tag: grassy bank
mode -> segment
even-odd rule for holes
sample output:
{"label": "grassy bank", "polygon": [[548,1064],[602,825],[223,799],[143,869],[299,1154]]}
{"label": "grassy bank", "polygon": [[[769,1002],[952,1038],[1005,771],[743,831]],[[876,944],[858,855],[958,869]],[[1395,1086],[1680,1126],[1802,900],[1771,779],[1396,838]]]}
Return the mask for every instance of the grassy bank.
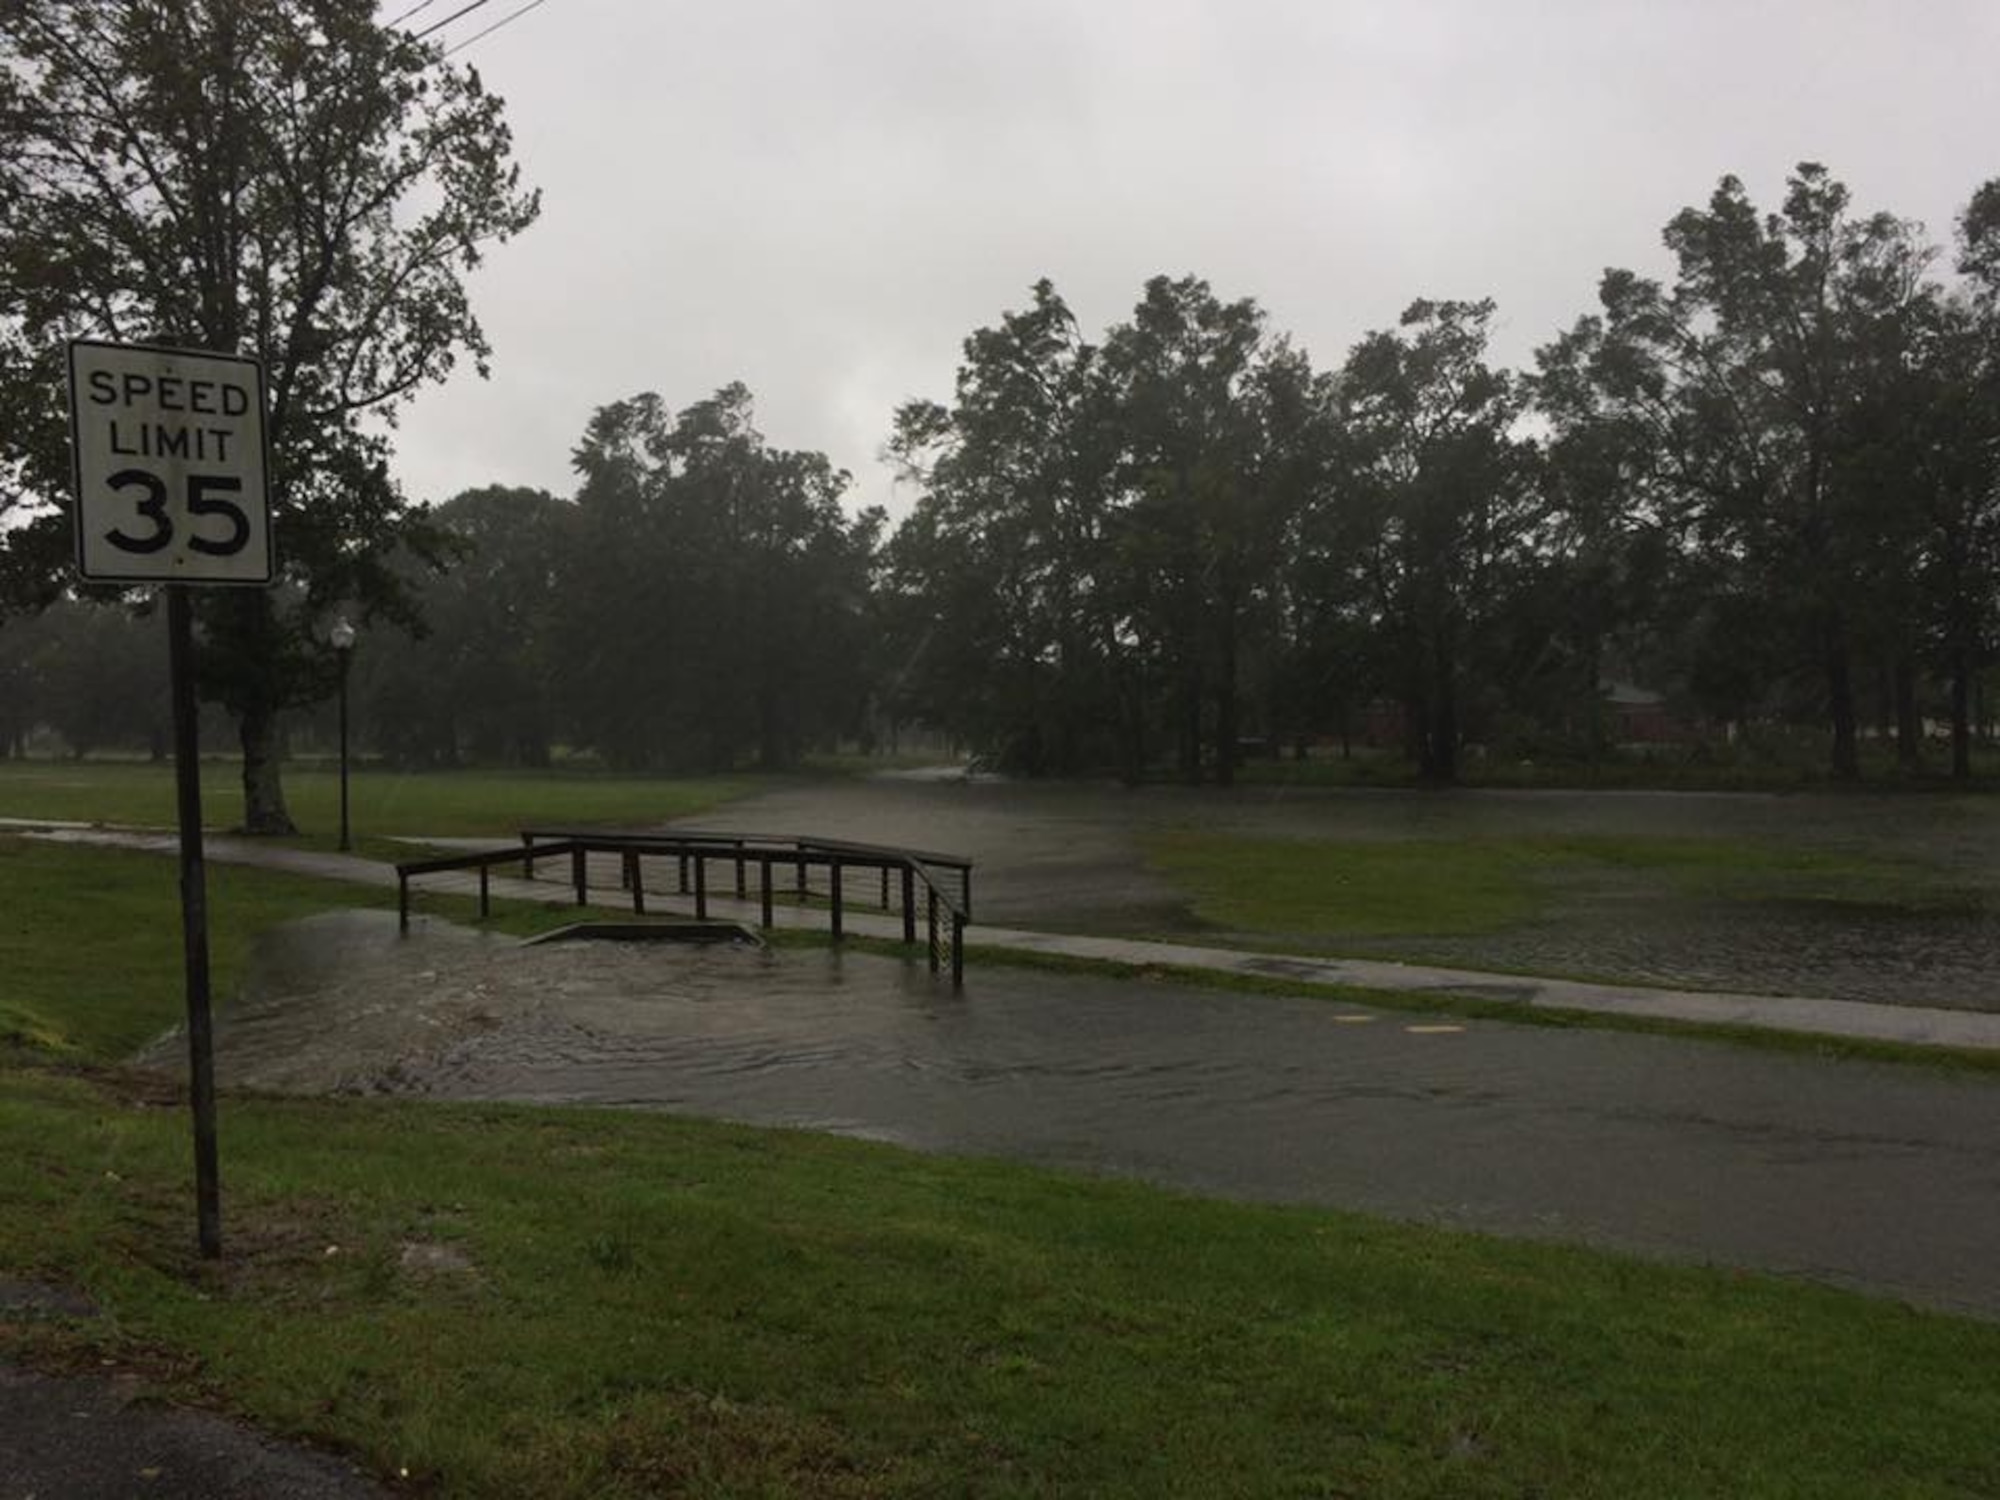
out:
{"label": "grassy bank", "polygon": [[[1949,776],[1949,754],[1935,745],[1917,770],[1903,768],[1888,747],[1864,745],[1857,782],[1832,777],[1821,738],[1807,735],[1746,747],[1661,747],[1610,752],[1595,761],[1576,755],[1525,752],[1465,755],[1461,760],[1457,784],[1463,787],[1518,790],[1603,790],[1785,793],[1812,790],[1939,793],[1988,792],[2000,785],[2000,751],[1976,746],[1969,780],[1961,782]],[[1238,782],[1260,786],[1409,788],[1424,785],[1415,764],[1394,751],[1357,747],[1349,757],[1323,747],[1308,759],[1251,757],[1238,766]]]}
{"label": "grassy bank", "polygon": [[[506,836],[528,824],[604,823],[649,824],[706,810],[754,788],[753,780],[723,777],[636,777],[594,772],[466,771],[415,773],[373,768],[357,769],[350,777],[350,822],[362,836]],[[175,822],[174,771],[169,763],[0,761],[0,816],[165,827]],[[332,767],[294,766],[284,775],[288,804],[308,843],[331,847],[338,824],[338,774]],[[240,765],[228,759],[203,762],[204,823],[220,830],[241,820]]]}
{"label": "grassy bank", "polygon": [[1963,912],[1979,907],[1986,896],[1913,861],[1729,839],[1609,836],[1534,837],[1438,836],[1399,839],[1283,840],[1178,831],[1157,835],[1147,842],[1148,860],[1188,893],[1195,916],[1223,930],[1298,938],[1442,936],[1496,932],[1544,916],[1568,889],[1594,889],[1614,880],[1636,892],[1681,900],[1809,903],[1836,913],[1843,905],[1872,911]]}

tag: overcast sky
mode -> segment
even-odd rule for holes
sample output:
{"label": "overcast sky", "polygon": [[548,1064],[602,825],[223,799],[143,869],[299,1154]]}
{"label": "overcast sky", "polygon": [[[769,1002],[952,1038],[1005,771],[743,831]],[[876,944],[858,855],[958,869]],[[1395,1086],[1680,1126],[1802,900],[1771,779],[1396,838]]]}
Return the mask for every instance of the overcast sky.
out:
{"label": "overcast sky", "polygon": [[[543,219],[475,276],[473,298],[496,350],[490,382],[465,372],[408,411],[399,438],[400,474],[412,498],[434,500],[492,481],[572,492],[571,450],[594,407],[648,389],[676,410],[739,378],[756,394],[759,427],[776,446],[820,449],[856,475],[852,501],[908,509],[878,457],[897,403],[916,394],[948,398],[961,341],[1051,277],[1092,337],[1128,314],[1150,275],[1196,273],[1227,298],[1251,296],[1323,366],[1419,296],[1497,299],[1500,361],[1514,365],[1590,306],[1606,265],[1665,272],[1660,227],[1732,171],[1772,208],[1794,163],[1819,159],[1852,188],[1857,208],[1921,219],[1941,243],[1975,185],[2000,173],[2000,7],[1991,0],[1653,0],[1403,0],[728,0],[549,0],[461,53],[507,101],[524,174],[544,191]],[[493,0],[439,33],[461,41],[523,3]],[[404,25],[415,30],[466,2],[436,0]]]}

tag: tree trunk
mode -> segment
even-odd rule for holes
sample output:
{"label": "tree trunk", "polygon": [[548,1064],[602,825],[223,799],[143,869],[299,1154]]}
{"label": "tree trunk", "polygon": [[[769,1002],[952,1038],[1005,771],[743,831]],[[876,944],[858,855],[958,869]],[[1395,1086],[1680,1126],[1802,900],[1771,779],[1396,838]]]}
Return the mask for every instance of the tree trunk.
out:
{"label": "tree trunk", "polygon": [[1179,752],[1183,777],[1190,785],[1201,785],[1203,778],[1201,720],[1203,688],[1202,674],[1197,664],[1184,664],[1180,708],[1182,717]]}
{"label": "tree trunk", "polygon": [[1134,788],[1143,782],[1146,768],[1146,727],[1147,706],[1145,674],[1141,665],[1121,655],[1112,655],[1113,670],[1119,696],[1119,738],[1122,782]]}
{"label": "tree trunk", "polygon": [[1456,782],[1458,739],[1459,735],[1456,708],[1455,666],[1449,644],[1440,640],[1437,650],[1435,677],[1432,692],[1432,714],[1430,726],[1432,775],[1440,784],[1451,784]]}
{"label": "tree trunk", "polygon": [[1593,629],[1588,634],[1582,655],[1585,724],[1584,729],[1588,765],[1596,766],[1608,748],[1601,689],[1602,671],[1602,641],[1599,633]]}
{"label": "tree trunk", "polygon": [[1962,644],[1953,648],[1951,664],[1951,776],[1956,781],[1970,780],[1971,704],[1971,681],[1972,677],[1970,653]]}
{"label": "tree trunk", "polygon": [[1894,667],[1894,690],[1898,768],[1907,774],[1921,771],[1921,752],[1922,726],[1917,703],[1917,671],[1914,661],[1906,654],[1899,654]]}
{"label": "tree trunk", "polygon": [[1832,777],[1841,780],[1858,780],[1859,772],[1855,709],[1850,658],[1846,638],[1844,620],[1837,610],[1830,613],[1824,629],[1825,666],[1827,675],[1828,707],[1832,735],[1830,765]]}
{"label": "tree trunk", "polygon": [[1403,703],[1403,733],[1406,759],[1417,767],[1420,779],[1429,779],[1433,774],[1433,744],[1430,732],[1431,710],[1428,694],[1422,686],[1413,686],[1405,692]]}
{"label": "tree trunk", "polygon": [[278,715],[273,709],[261,708],[243,712],[238,726],[242,751],[242,781],[244,793],[244,833],[263,835],[291,835],[299,832],[288,811],[282,783]]}
{"label": "tree trunk", "polygon": [[1217,710],[1215,736],[1217,750],[1216,777],[1218,784],[1225,787],[1232,786],[1235,778],[1238,738],[1237,610],[1232,602],[1221,610],[1219,635],[1220,673],[1216,697]]}

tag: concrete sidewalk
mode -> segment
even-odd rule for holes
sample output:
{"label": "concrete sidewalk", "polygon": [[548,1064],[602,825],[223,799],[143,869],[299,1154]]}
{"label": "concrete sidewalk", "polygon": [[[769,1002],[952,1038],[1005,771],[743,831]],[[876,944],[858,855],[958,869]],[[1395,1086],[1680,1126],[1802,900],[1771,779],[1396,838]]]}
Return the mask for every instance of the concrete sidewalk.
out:
{"label": "concrete sidewalk", "polygon": [[[967,930],[969,945],[1143,967],[1167,967],[1327,986],[1497,1001],[1527,1009],[1561,1010],[1924,1046],[2000,1050],[2000,1014],[1795,996],[1661,989],[1370,960],[1281,955],[1125,938],[1087,936],[974,925]],[[394,865],[356,856],[295,849],[225,834],[205,839],[207,858],[395,890],[397,878]],[[1,819],[0,827],[63,843],[139,849],[172,855],[178,846],[171,833]],[[551,878],[531,881],[495,874],[490,881],[493,898],[562,906],[574,906],[566,861],[550,862]],[[881,915],[851,897],[844,910],[844,927],[852,933],[897,941],[902,937],[901,918]],[[592,867],[590,913],[629,910],[608,862]],[[823,907],[778,906],[773,925],[792,930],[825,931],[828,919]],[[477,896],[477,877],[469,873],[424,876],[412,890]],[[707,903],[710,916],[756,925],[759,904],[711,893]],[[692,913],[692,899],[649,884],[648,910]],[[491,841],[440,839],[435,846],[493,847]],[[976,986],[976,963],[967,982]]]}

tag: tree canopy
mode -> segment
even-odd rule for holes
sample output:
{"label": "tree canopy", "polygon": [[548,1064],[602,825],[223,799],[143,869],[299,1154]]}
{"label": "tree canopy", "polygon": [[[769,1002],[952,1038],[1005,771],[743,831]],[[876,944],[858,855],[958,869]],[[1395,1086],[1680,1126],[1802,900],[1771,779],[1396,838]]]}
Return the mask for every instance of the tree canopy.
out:
{"label": "tree canopy", "polygon": [[486,247],[527,227],[539,201],[520,185],[501,105],[472,70],[444,64],[437,49],[377,23],[372,0],[16,0],[0,11],[0,288],[0,509],[33,513],[8,533],[1,577],[15,604],[45,601],[60,590],[70,549],[62,381],[65,342],[83,336],[250,354],[264,363],[281,583],[274,590],[221,592],[202,600],[204,688],[238,715],[244,754],[245,825],[256,832],[289,830],[276,753],[279,710],[321,696],[331,679],[322,626],[334,608],[411,619],[406,592],[387,561],[401,547],[430,551],[432,539],[387,472],[394,410],[469,356],[483,372],[489,349],[463,287]]}
{"label": "tree canopy", "polygon": [[[1805,162],[1767,209],[1733,176],[1665,223],[1665,275],[1606,270],[1593,309],[1543,344],[1525,373],[1495,363],[1490,299],[1420,298],[1324,368],[1274,326],[1268,310],[1192,275],[1152,277],[1125,319],[1087,331],[1050,281],[965,339],[950,399],[911,399],[896,410],[887,451],[918,499],[891,535],[880,512],[844,510],[849,479],[822,454],[767,442],[745,387],[730,384],[676,412],[651,393],[599,407],[577,444],[574,500],[492,487],[366,539],[340,531],[338,506],[293,518],[318,564],[294,574],[278,618],[298,626],[295,682],[312,685],[314,650],[304,628],[325,600],[422,601],[435,638],[367,673],[386,723],[376,744],[414,762],[547,759],[561,746],[629,767],[790,766],[809,748],[917,723],[1019,772],[1230,779],[1242,758],[1330,734],[1402,747],[1424,778],[1448,783],[1474,752],[1610,754],[1624,707],[1641,701],[1711,745],[1818,732],[1832,774],[1853,777],[1871,738],[1913,770],[1948,723],[1953,774],[1965,777],[2000,634],[2000,181],[1971,194],[1949,263],[1912,222],[1856,207],[1829,171]],[[303,490],[383,449],[348,413],[320,432]],[[46,701],[45,652],[0,653],[0,666]],[[492,104],[461,79],[454,106],[504,149]],[[110,732],[86,691],[62,710],[80,740]],[[258,638],[211,611],[212,648]],[[439,295],[460,322],[457,349],[480,347],[462,302]],[[13,357],[40,356],[17,314]],[[10,546],[10,578],[38,576]],[[24,476],[37,450],[9,449]]]}

